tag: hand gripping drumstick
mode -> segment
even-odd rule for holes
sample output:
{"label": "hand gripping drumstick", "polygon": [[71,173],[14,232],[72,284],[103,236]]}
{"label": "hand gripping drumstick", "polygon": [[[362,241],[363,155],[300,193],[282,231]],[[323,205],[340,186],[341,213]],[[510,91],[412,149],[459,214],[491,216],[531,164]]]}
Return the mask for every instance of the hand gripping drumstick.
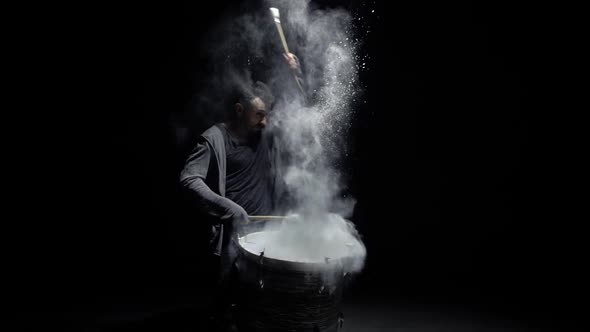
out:
{"label": "hand gripping drumstick", "polygon": [[[269,8],[274,19],[279,35],[281,39],[284,50],[287,55],[290,53],[287,44],[281,24],[280,19],[280,14],[278,9],[276,8]],[[293,73],[296,83],[302,94],[302,96],[306,96],[305,95],[304,91],[300,83],[295,74],[296,73]]]}

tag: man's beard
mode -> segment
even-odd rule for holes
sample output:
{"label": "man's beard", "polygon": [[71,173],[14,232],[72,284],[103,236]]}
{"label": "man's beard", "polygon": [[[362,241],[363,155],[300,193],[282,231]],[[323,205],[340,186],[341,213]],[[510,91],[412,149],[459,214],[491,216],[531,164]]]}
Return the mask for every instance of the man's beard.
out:
{"label": "man's beard", "polygon": [[249,136],[248,134],[249,141],[254,142],[255,142],[259,141],[262,136],[263,131],[264,129],[260,127],[253,127],[249,132]]}

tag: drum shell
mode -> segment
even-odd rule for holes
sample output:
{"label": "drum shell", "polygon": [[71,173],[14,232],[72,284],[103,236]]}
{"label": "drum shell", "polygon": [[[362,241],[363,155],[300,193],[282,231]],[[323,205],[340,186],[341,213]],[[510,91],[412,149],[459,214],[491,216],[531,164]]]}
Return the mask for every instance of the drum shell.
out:
{"label": "drum shell", "polygon": [[235,264],[236,268],[240,294],[238,306],[238,319],[241,330],[248,331],[337,331],[343,287],[347,274],[343,269],[343,260],[336,260],[319,263],[307,263],[287,261],[265,257],[263,254],[257,255],[238,245],[238,256]]}

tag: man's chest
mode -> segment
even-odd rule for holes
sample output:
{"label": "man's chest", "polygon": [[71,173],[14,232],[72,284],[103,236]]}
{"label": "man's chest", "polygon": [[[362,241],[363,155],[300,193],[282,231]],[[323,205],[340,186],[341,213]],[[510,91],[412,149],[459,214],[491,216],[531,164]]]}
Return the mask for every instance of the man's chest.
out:
{"label": "man's chest", "polygon": [[249,146],[237,146],[235,147],[230,147],[227,151],[227,169],[230,174],[242,171],[251,168],[256,164],[257,158],[257,149]]}

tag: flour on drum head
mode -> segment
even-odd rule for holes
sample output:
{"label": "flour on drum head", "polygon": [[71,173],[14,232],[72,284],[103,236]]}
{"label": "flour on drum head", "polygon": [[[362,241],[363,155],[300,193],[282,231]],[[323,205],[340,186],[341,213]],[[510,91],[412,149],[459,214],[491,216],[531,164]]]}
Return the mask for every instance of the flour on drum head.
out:
{"label": "flour on drum head", "polygon": [[263,252],[265,257],[275,259],[294,262],[309,263],[318,263],[325,262],[326,259],[333,260],[363,255],[364,249],[361,243],[357,239],[350,235],[345,233],[339,234],[331,241],[324,239],[310,237],[304,238],[300,238],[299,241],[283,241],[283,237],[280,231],[264,231],[247,234],[239,239],[239,245],[249,252],[255,255],[259,255]]}

